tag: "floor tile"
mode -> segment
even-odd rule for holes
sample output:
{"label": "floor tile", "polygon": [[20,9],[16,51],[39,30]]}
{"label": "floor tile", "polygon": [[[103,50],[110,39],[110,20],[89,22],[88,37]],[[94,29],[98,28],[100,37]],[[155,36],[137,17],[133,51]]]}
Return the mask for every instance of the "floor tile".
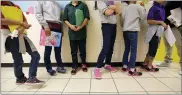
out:
{"label": "floor tile", "polygon": [[[101,69],[101,75],[103,79],[106,78],[110,78],[111,80],[112,77],[110,72],[104,69]],[[94,79],[93,72],[92,73],[92,79]],[[92,68],[92,70],[93,70],[93,69]]]}
{"label": "floor tile", "polygon": [[131,94],[129,95],[136,94],[148,94],[145,92],[121,92],[118,94],[122,95]]}
{"label": "floor tile", "polygon": [[90,79],[70,79],[70,80],[67,85],[64,91],[62,92],[89,92],[90,88]]}
{"label": "floor tile", "polygon": [[181,77],[181,75],[179,73],[180,69],[172,69],[166,68],[168,69],[161,69],[164,71],[176,77]]}
{"label": "floor tile", "polygon": [[[16,77],[14,75],[14,71],[13,70],[5,69],[3,70],[1,70],[1,78],[6,78],[7,79]],[[13,69],[13,68],[12,67],[12,69]]]}
{"label": "floor tile", "polygon": [[19,86],[20,85],[16,85],[16,80],[14,79],[9,79],[9,80],[2,83],[1,86],[1,91],[11,91]]}
{"label": "floor tile", "polygon": [[1,82],[2,83],[10,79],[3,79],[5,78],[1,79],[0,83]]}
{"label": "floor tile", "polygon": [[118,90],[118,92],[131,92],[144,91],[144,90],[134,78],[123,78],[121,79],[114,79],[116,85]]}
{"label": "floor tile", "polygon": [[135,78],[146,91],[173,91],[170,89],[158,80],[154,78]]}
{"label": "floor tile", "polygon": [[147,78],[153,78],[153,76],[148,72],[142,72],[142,76],[134,76],[132,77],[136,77]]}
{"label": "floor tile", "polygon": [[175,68],[180,69],[180,64],[178,63],[172,63],[171,66],[171,68]]}
{"label": "floor tile", "polygon": [[148,94],[164,94],[162,95],[166,94],[170,95],[169,94],[171,95],[172,94],[178,94],[175,92],[148,92]]}
{"label": "floor tile", "polygon": [[[36,85],[31,85],[23,84],[21,85],[12,91],[15,92],[20,92],[25,91],[34,92],[41,88],[44,84]],[[46,82],[48,79],[39,79]]]}
{"label": "floor tile", "polygon": [[45,68],[38,68],[37,77],[38,78],[44,79],[48,79],[51,78],[51,74],[50,76],[49,73],[48,74]]}
{"label": "floor tile", "polygon": [[62,95],[89,95],[89,93],[64,93],[63,91]]}
{"label": "floor tile", "polygon": [[27,94],[25,95],[30,94],[34,94],[36,92],[27,92],[23,91],[25,92],[10,92],[7,94]]}
{"label": "floor tile", "polygon": [[43,92],[46,91],[51,91],[56,92],[54,91],[62,92],[66,85],[69,79],[49,79],[38,91],[42,92],[43,90]]}
{"label": "floor tile", "polygon": [[9,92],[2,91],[0,94],[1,94],[5,95],[9,93]]}
{"label": "floor tile", "polygon": [[128,76],[128,73],[126,72],[121,72],[120,70],[114,73],[111,73],[112,77],[115,78],[132,78],[132,76]]}
{"label": "floor tile", "polygon": [[182,90],[181,92],[177,92],[177,93],[182,95]]}
{"label": "floor tile", "polygon": [[167,85],[167,86],[175,91],[181,91],[182,87],[181,86],[181,80],[178,78],[158,78],[160,81]]}
{"label": "floor tile", "polygon": [[72,78],[89,78],[90,79],[92,75],[91,76],[92,72],[92,71],[89,67],[87,72],[83,72],[81,69],[75,74],[77,75],[72,75],[71,79]]}
{"label": "floor tile", "polygon": [[118,93],[90,93],[90,95],[118,95]]}
{"label": "floor tile", "polygon": [[[61,73],[56,73],[56,75],[51,77],[51,79],[58,78],[70,78],[71,77],[71,73],[69,72],[71,72],[71,68],[64,68],[68,71],[67,72],[63,74]],[[54,69],[56,69],[55,67]]]}
{"label": "floor tile", "polygon": [[171,75],[170,74],[163,71],[164,70],[159,70],[159,72],[148,72],[155,77],[160,77],[158,78],[163,77],[175,77]]}
{"label": "floor tile", "polygon": [[108,92],[112,93],[113,92],[117,92],[115,85],[113,81],[113,79],[103,79],[99,80],[95,79],[92,79],[91,84],[91,94],[93,92],[97,92],[101,93],[104,92]]}
{"label": "floor tile", "polygon": [[49,91],[45,92],[47,91],[43,92],[37,91],[39,92],[34,93],[37,94],[45,94],[43,95],[47,94],[51,95],[52,94],[57,94],[59,95],[63,92],[54,92],[56,91],[52,92],[47,92]]}

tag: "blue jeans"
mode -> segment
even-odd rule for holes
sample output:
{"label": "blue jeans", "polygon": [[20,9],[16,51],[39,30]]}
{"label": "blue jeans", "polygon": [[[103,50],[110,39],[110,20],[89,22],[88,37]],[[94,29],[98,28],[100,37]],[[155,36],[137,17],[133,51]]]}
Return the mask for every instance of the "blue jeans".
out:
{"label": "blue jeans", "polygon": [[[24,78],[24,74],[22,70],[23,64],[24,63],[23,58],[21,53],[19,53],[19,42],[18,38],[15,38],[11,39],[11,37],[8,37],[6,40],[5,46],[6,44],[6,49],[11,52],[14,62],[13,67],[14,65],[14,73],[17,79],[21,79]],[[29,71],[29,78],[31,78],[36,77],[37,69],[39,63],[40,57],[39,53],[37,51],[33,52],[32,52],[30,47],[27,41],[28,40],[23,39],[25,40],[25,43],[26,49],[28,53],[31,57],[31,59]]]}
{"label": "blue jeans", "polygon": [[[102,24],[102,28],[103,42],[103,46],[97,61],[97,68],[101,68],[102,67],[106,64],[110,65],[112,57],[114,45],[116,36],[116,24]],[[105,64],[103,64],[103,63],[105,59]]]}
{"label": "blue jeans", "polygon": [[[127,67],[129,68],[135,68],[136,57],[137,53],[137,42],[138,36],[137,38],[138,35],[136,31],[124,31],[123,36],[124,36],[125,50],[123,56],[123,65],[129,66]],[[128,60],[129,54],[130,52],[130,60]]]}
{"label": "blue jeans", "polygon": [[[47,70],[48,71],[52,70],[52,68],[50,56],[52,51],[52,47],[50,46],[45,46],[44,58],[44,62]],[[60,43],[60,47],[54,47],[55,57],[57,63],[57,67],[64,67],[63,62],[62,64],[61,51],[61,45]],[[62,39],[61,42],[62,44]]]}

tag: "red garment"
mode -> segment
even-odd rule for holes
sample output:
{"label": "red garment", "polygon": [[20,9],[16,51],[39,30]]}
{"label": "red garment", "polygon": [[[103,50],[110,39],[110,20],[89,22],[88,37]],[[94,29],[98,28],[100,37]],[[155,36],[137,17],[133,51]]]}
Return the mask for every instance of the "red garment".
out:
{"label": "red garment", "polygon": [[[11,1],[1,1],[1,6],[14,6],[20,9],[21,10],[19,6],[14,4],[11,2],[11,4],[7,3]],[[10,28],[6,25],[1,25],[1,29],[8,29]],[[23,19],[23,21],[26,22],[27,21],[22,11]],[[5,18],[4,17],[4,16],[1,11],[1,19]]]}

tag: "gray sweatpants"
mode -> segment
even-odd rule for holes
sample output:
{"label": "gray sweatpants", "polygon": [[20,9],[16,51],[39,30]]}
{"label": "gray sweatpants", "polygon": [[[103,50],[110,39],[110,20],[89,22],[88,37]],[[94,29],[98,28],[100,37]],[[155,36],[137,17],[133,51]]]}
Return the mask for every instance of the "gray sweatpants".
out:
{"label": "gray sweatpants", "polygon": [[[180,62],[179,62],[181,65],[182,68],[182,37],[178,29],[179,28],[173,27],[175,28],[172,28],[173,33],[176,39],[175,45],[177,48],[177,52],[180,59]],[[166,53],[165,60],[166,63],[171,63],[172,61],[172,57],[173,47],[170,46],[164,36],[164,41]]]}

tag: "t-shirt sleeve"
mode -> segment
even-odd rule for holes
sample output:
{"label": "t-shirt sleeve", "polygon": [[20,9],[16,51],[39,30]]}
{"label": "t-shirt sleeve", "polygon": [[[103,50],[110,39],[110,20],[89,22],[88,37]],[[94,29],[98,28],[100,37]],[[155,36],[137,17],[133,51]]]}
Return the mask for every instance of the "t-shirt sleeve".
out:
{"label": "t-shirt sleeve", "polygon": [[84,3],[83,14],[84,12],[84,17],[90,20],[89,10],[87,5],[85,4]]}
{"label": "t-shirt sleeve", "polygon": [[63,17],[63,21],[67,21],[66,20],[68,21],[68,6],[66,6],[64,10]]}
{"label": "t-shirt sleeve", "polygon": [[149,10],[147,18],[147,20],[154,20],[154,18],[155,8],[153,7],[152,6]]}
{"label": "t-shirt sleeve", "polygon": [[106,3],[103,1],[97,1],[97,6],[99,10],[102,14],[105,14],[105,12],[108,8]]}

